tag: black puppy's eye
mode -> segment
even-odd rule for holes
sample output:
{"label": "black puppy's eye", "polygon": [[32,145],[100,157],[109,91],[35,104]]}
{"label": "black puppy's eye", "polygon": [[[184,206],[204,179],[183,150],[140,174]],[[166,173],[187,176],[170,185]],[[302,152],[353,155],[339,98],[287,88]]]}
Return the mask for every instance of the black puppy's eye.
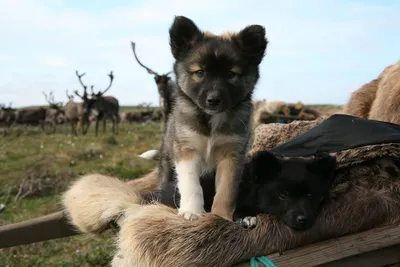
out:
{"label": "black puppy's eye", "polygon": [[203,70],[199,70],[193,73],[199,78],[203,78],[204,76],[204,71]]}
{"label": "black puppy's eye", "polygon": [[232,79],[238,76],[238,73],[237,73],[233,71],[229,71],[227,74],[227,77],[230,79]]}
{"label": "black puppy's eye", "polygon": [[308,193],[310,194],[307,194],[308,199],[309,198],[312,198],[312,194]]}

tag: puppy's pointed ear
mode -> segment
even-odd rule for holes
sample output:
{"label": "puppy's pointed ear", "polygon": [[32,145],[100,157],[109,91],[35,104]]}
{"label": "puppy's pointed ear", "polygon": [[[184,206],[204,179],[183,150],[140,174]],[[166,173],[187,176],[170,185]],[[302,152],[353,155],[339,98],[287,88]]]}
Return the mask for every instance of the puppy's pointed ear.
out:
{"label": "puppy's pointed ear", "polygon": [[264,57],[268,41],[265,35],[265,28],[260,25],[250,25],[245,28],[238,33],[237,38],[238,44],[240,48],[243,52],[249,59],[252,64],[259,65]]}
{"label": "puppy's pointed ear", "polygon": [[258,180],[268,180],[274,178],[276,174],[280,172],[282,168],[281,162],[278,158],[268,151],[257,151],[251,158],[249,162],[251,170],[252,176],[257,178],[255,179]]}
{"label": "puppy's pointed ear", "polygon": [[337,164],[335,155],[334,157],[326,153],[319,153],[315,155],[315,158],[311,159],[307,164],[308,169],[312,172],[318,174],[320,174],[326,176],[326,178],[330,179],[334,179],[334,175],[336,168]]}
{"label": "puppy's pointed ear", "polygon": [[203,35],[202,33],[193,21],[183,16],[176,16],[172,25],[169,30],[171,51],[173,55],[176,60],[182,59],[182,58],[199,40]]}

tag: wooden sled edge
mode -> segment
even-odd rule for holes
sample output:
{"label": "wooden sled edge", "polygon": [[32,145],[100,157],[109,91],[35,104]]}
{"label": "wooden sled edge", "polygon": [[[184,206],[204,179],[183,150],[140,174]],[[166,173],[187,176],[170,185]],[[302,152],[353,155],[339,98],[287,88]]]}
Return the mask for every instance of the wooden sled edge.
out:
{"label": "wooden sled edge", "polygon": [[44,241],[52,239],[61,238],[81,234],[70,225],[63,211],[58,212],[21,222],[0,226],[0,249],[15,246]]}
{"label": "wooden sled edge", "polygon": [[[291,267],[305,266],[344,267],[359,266],[370,267],[388,266],[392,264],[400,263],[400,223],[393,225],[375,228],[361,232],[314,243],[308,245],[285,251],[281,253],[275,253],[265,256],[278,266]],[[249,260],[234,266],[237,267],[251,267]]]}

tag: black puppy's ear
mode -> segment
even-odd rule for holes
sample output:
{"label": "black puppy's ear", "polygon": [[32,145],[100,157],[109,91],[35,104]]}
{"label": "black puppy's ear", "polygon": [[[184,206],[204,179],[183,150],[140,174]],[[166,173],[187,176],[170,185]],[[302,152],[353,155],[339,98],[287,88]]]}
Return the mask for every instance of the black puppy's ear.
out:
{"label": "black puppy's ear", "polygon": [[327,176],[327,178],[329,178],[333,179],[334,177],[334,173],[336,169],[337,162],[336,161],[336,157],[334,156],[328,155],[330,154],[319,152],[321,153],[316,154],[314,158],[310,160],[307,164],[308,168],[311,172],[316,173]]}
{"label": "black puppy's ear", "polygon": [[176,60],[182,59],[189,50],[194,47],[197,42],[203,35],[202,33],[193,21],[183,16],[176,16],[172,25],[169,30],[171,51],[173,55]]}
{"label": "black puppy's ear", "polygon": [[252,64],[259,65],[264,57],[268,41],[265,35],[265,28],[260,25],[250,25],[245,28],[239,32],[238,37],[238,42],[239,46],[243,52],[250,60]]}
{"label": "black puppy's ear", "polygon": [[252,176],[256,177],[256,180],[268,180],[274,178],[277,173],[281,171],[282,167],[280,160],[278,158],[268,151],[258,151],[251,157],[250,161],[250,165]]}

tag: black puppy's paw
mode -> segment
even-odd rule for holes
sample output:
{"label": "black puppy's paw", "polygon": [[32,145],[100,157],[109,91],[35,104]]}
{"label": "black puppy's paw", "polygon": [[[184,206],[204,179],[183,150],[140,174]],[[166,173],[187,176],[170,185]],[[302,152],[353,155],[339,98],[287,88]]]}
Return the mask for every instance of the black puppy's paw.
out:
{"label": "black puppy's paw", "polygon": [[251,229],[256,227],[257,221],[256,217],[255,217],[247,216],[249,217],[240,218],[239,220],[235,221],[240,224],[243,228],[247,229]]}

